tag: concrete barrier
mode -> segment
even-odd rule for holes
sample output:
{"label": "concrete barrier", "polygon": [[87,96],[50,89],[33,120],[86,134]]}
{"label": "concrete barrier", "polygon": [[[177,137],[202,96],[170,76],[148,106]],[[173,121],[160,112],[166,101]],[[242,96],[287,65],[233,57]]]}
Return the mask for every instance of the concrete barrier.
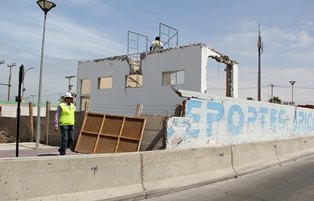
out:
{"label": "concrete barrier", "polygon": [[218,147],[214,147],[195,149],[185,149],[158,151],[111,154],[88,155],[39,157],[4,159],[0,159],[0,190],[1,200],[67,200],[79,200],[124,200],[130,198],[142,198],[198,186],[242,175],[290,160],[294,158],[314,153],[314,137],[303,138],[280,141],[275,141]]}
{"label": "concrete barrier", "polygon": [[[276,146],[277,152],[278,157],[281,163],[282,162],[283,162],[291,160],[291,158],[297,158],[301,156],[306,155],[304,147],[304,140],[306,140],[302,138],[298,138],[296,139],[284,140],[276,142],[277,148]],[[312,149],[314,148],[313,146]],[[310,151],[309,149],[308,151]]]}
{"label": "concrete barrier", "polygon": [[140,153],[126,153],[123,154],[87,155],[79,156],[69,156],[63,157],[59,156],[40,158],[39,157],[33,158],[3,159],[0,160],[0,188],[1,200],[22,200],[26,199],[37,200],[73,200],[77,201],[96,200],[104,199],[143,192],[140,174],[141,166]]}
{"label": "concrete barrier", "polygon": [[230,147],[226,146],[223,147],[195,149],[158,151],[142,153],[143,155],[143,175],[144,187],[148,192],[153,191],[163,191],[175,188],[197,185],[224,179],[234,177],[234,173],[230,162],[231,158],[230,151]]}
{"label": "concrete barrier", "polygon": [[270,141],[268,142],[254,143],[238,145],[230,145],[232,146],[232,150],[233,160],[232,162],[235,169],[238,175],[248,174],[248,173],[274,165],[279,163],[278,158],[276,154],[276,148],[275,143],[274,141]]}
{"label": "concrete barrier", "polygon": [[314,138],[312,137],[304,137],[306,138],[302,138],[304,144],[303,145],[303,149],[306,155],[308,153],[314,152]]}

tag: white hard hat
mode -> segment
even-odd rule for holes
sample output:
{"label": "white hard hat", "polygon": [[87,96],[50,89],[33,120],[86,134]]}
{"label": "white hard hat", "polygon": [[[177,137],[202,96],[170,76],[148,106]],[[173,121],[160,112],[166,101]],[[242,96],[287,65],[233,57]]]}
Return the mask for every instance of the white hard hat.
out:
{"label": "white hard hat", "polygon": [[70,92],[66,92],[64,98],[73,98],[72,94]]}

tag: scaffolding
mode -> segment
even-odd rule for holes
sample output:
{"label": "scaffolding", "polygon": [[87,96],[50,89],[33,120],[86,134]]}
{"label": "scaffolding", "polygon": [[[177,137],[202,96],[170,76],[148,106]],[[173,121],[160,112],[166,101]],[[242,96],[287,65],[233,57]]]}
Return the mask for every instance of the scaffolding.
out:
{"label": "scaffolding", "polygon": [[143,52],[147,52],[148,50],[148,43],[151,41],[149,41],[147,36],[131,31],[128,31],[128,37],[127,50],[127,54],[133,62],[134,61],[139,61],[140,59],[140,53]]}
{"label": "scaffolding", "polygon": [[[153,42],[149,40],[147,36],[139,33],[128,30],[127,52],[128,60],[130,66],[130,70],[129,75],[136,74],[142,74],[141,67],[141,53],[146,52],[148,52],[149,48],[149,45]],[[164,48],[169,48],[172,46],[173,42],[171,41],[175,40],[175,45],[177,48],[178,44],[178,30],[162,23],[160,23],[159,26],[159,36],[163,45]]]}
{"label": "scaffolding", "polygon": [[[129,29],[128,33],[127,54],[132,61],[140,61],[140,56],[141,52],[146,52],[149,50],[149,46],[152,41],[148,39],[149,38],[145,35],[131,31]],[[162,23],[159,23],[159,36],[163,45],[164,48],[177,47],[178,45],[178,30],[172,27]]]}
{"label": "scaffolding", "polygon": [[159,36],[160,38],[164,48],[166,47],[168,48],[172,47],[171,43],[169,43],[173,41],[174,38],[175,44],[174,46],[177,47],[178,45],[178,30],[165,24],[161,23],[159,25]]}

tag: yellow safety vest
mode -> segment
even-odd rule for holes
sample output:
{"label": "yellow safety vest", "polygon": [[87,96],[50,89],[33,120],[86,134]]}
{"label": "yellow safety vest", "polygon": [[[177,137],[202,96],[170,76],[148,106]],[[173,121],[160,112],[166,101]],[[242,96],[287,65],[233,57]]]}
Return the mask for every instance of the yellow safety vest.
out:
{"label": "yellow safety vest", "polygon": [[75,110],[75,106],[71,102],[70,107],[65,103],[61,103],[59,106],[61,107],[61,112],[59,118],[59,125],[63,126],[74,125],[75,121],[75,115],[74,117]]}

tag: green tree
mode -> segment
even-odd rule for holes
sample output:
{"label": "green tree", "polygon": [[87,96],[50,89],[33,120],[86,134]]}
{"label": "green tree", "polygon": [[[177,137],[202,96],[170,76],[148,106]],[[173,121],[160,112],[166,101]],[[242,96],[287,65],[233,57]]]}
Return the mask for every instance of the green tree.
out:
{"label": "green tree", "polygon": [[270,98],[268,102],[273,103],[282,104],[282,100],[278,97],[274,96],[273,98]]}

